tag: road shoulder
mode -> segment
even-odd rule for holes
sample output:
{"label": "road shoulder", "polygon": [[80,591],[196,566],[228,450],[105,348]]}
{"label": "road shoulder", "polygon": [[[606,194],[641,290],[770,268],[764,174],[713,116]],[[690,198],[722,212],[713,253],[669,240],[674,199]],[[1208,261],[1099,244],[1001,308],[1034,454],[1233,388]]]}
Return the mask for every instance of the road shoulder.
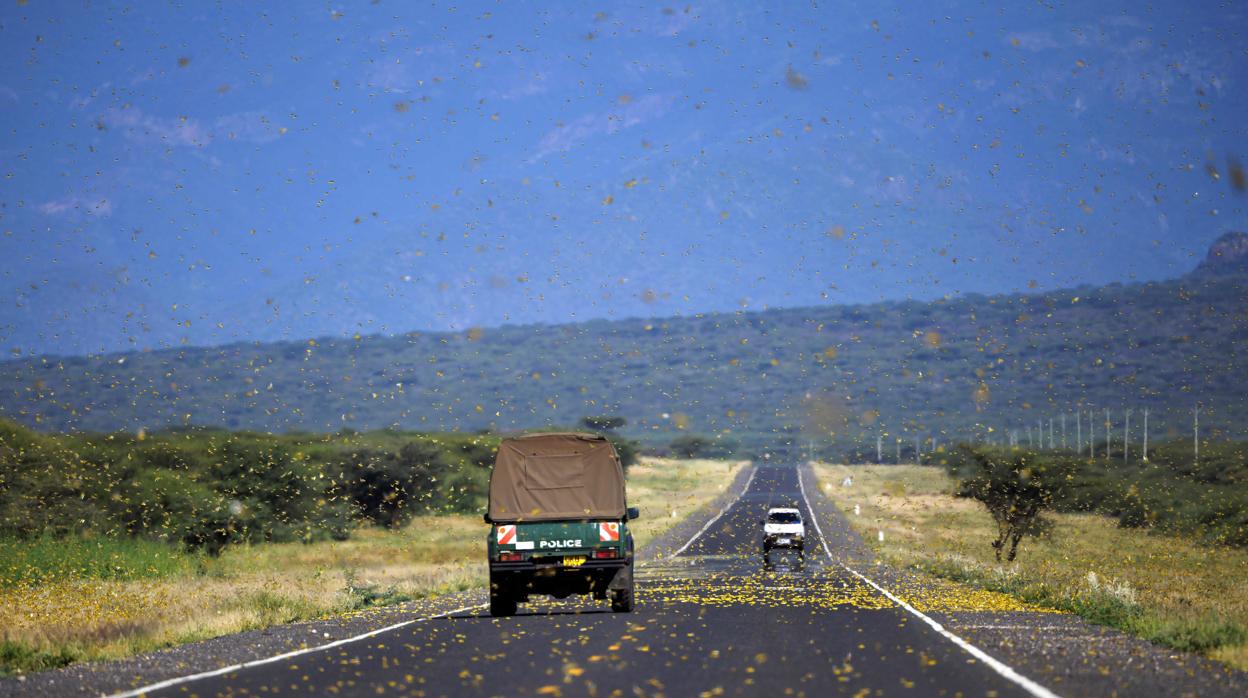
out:
{"label": "road shoulder", "polygon": [[738,471],[730,485],[708,503],[656,537],[647,545],[636,552],[636,561],[642,566],[668,558],[699,532],[707,523],[732,504],[743,492],[748,482],[757,468],[757,464],[749,464]]}

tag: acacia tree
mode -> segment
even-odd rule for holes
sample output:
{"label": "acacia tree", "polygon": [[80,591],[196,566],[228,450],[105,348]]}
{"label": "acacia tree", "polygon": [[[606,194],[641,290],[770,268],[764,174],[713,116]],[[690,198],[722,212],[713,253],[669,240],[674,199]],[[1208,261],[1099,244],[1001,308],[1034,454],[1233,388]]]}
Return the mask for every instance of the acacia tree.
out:
{"label": "acacia tree", "polygon": [[1064,480],[1056,467],[1043,465],[1031,454],[1015,451],[995,452],[982,450],[963,445],[959,447],[957,454],[951,463],[955,476],[959,478],[958,496],[972,498],[984,504],[997,525],[997,536],[992,544],[997,560],[1014,561],[1019,543],[1024,536],[1036,536],[1047,530],[1050,524],[1041,514],[1050,507]]}
{"label": "acacia tree", "polygon": [[675,438],[670,444],[670,448],[674,454],[684,458],[694,458],[704,454],[709,449],[715,444],[709,439],[699,435],[683,435]]}
{"label": "acacia tree", "polygon": [[607,415],[600,416],[586,416],[581,418],[581,425],[585,428],[594,431],[611,432],[621,428],[627,424],[627,419],[621,416]]}

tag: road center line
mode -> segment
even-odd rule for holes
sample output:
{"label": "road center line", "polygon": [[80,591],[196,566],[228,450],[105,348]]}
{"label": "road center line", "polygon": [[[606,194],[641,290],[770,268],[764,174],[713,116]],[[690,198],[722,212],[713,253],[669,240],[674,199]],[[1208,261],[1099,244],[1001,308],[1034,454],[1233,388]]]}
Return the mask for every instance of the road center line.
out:
{"label": "road center line", "polygon": [[[943,627],[940,623],[920,611],[843,562],[838,562],[842,567],[878,591],[887,598],[923,621],[938,633],[958,646],[991,668],[1003,677],[1019,686],[1036,698],[1059,698],[1057,694],[1036,682],[1026,677],[1011,667]],[[834,559],[819,525],[817,516],[807,497],[802,474],[802,467],[798,466],[799,488],[822,544],[825,553],[830,560]]]}
{"label": "road center line", "polygon": [[742,497],[746,494],[758,469],[758,465],[750,465],[753,469],[750,474],[740,494],[725,504],[718,514],[710,520],[682,546],[668,557],[670,559],[674,558],[684,552],[698,538],[702,535],[717,521]]}
{"label": "road center line", "polygon": [[205,678],[216,676],[328,649],[351,643],[420,622],[446,617],[464,611],[484,608],[489,604],[480,604],[460,608],[430,616],[408,620],[351,637],[309,648],[305,648],[265,658],[240,663],[209,671],[173,678],[127,691],[109,695],[107,698],[134,698],[155,691]]}

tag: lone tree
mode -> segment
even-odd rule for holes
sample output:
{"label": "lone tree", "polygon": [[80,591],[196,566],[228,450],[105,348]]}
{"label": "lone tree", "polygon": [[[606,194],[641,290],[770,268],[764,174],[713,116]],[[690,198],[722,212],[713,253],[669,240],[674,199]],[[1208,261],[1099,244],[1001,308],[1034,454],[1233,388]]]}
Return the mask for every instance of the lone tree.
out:
{"label": "lone tree", "polygon": [[593,431],[600,431],[610,432],[625,426],[627,422],[626,418],[619,416],[605,415],[603,416],[586,416],[581,418],[581,426]]}
{"label": "lone tree", "polygon": [[616,430],[625,426],[627,422],[626,417],[610,415],[585,416],[580,419],[579,424],[584,429],[601,434],[613,445],[619,457],[622,466],[626,473],[630,466],[637,463],[639,459],[640,444],[617,433]]}
{"label": "lone tree", "polygon": [[1024,536],[1037,536],[1048,530],[1050,524],[1041,513],[1051,506],[1064,481],[1060,467],[1045,466],[1032,455],[1024,452],[987,452],[962,445],[950,464],[954,474],[960,480],[957,496],[971,498],[983,503],[997,524],[997,537],[992,543],[997,560],[1014,561],[1019,543]]}
{"label": "lone tree", "polygon": [[705,454],[714,446],[713,442],[709,439],[705,437],[697,435],[683,435],[675,438],[670,444],[670,448],[673,453],[681,457],[688,458],[694,458]]}

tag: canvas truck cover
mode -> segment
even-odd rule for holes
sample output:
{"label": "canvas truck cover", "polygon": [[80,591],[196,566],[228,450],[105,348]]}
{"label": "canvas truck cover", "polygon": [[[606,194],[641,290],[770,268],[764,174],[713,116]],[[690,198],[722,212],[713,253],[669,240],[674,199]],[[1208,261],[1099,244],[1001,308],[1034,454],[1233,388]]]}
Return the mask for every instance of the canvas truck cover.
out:
{"label": "canvas truck cover", "polygon": [[593,518],[616,519],[624,517],[626,508],[623,471],[614,447],[602,436],[573,433],[542,433],[504,440],[501,444],[491,476],[488,513],[492,522],[544,521]]}

